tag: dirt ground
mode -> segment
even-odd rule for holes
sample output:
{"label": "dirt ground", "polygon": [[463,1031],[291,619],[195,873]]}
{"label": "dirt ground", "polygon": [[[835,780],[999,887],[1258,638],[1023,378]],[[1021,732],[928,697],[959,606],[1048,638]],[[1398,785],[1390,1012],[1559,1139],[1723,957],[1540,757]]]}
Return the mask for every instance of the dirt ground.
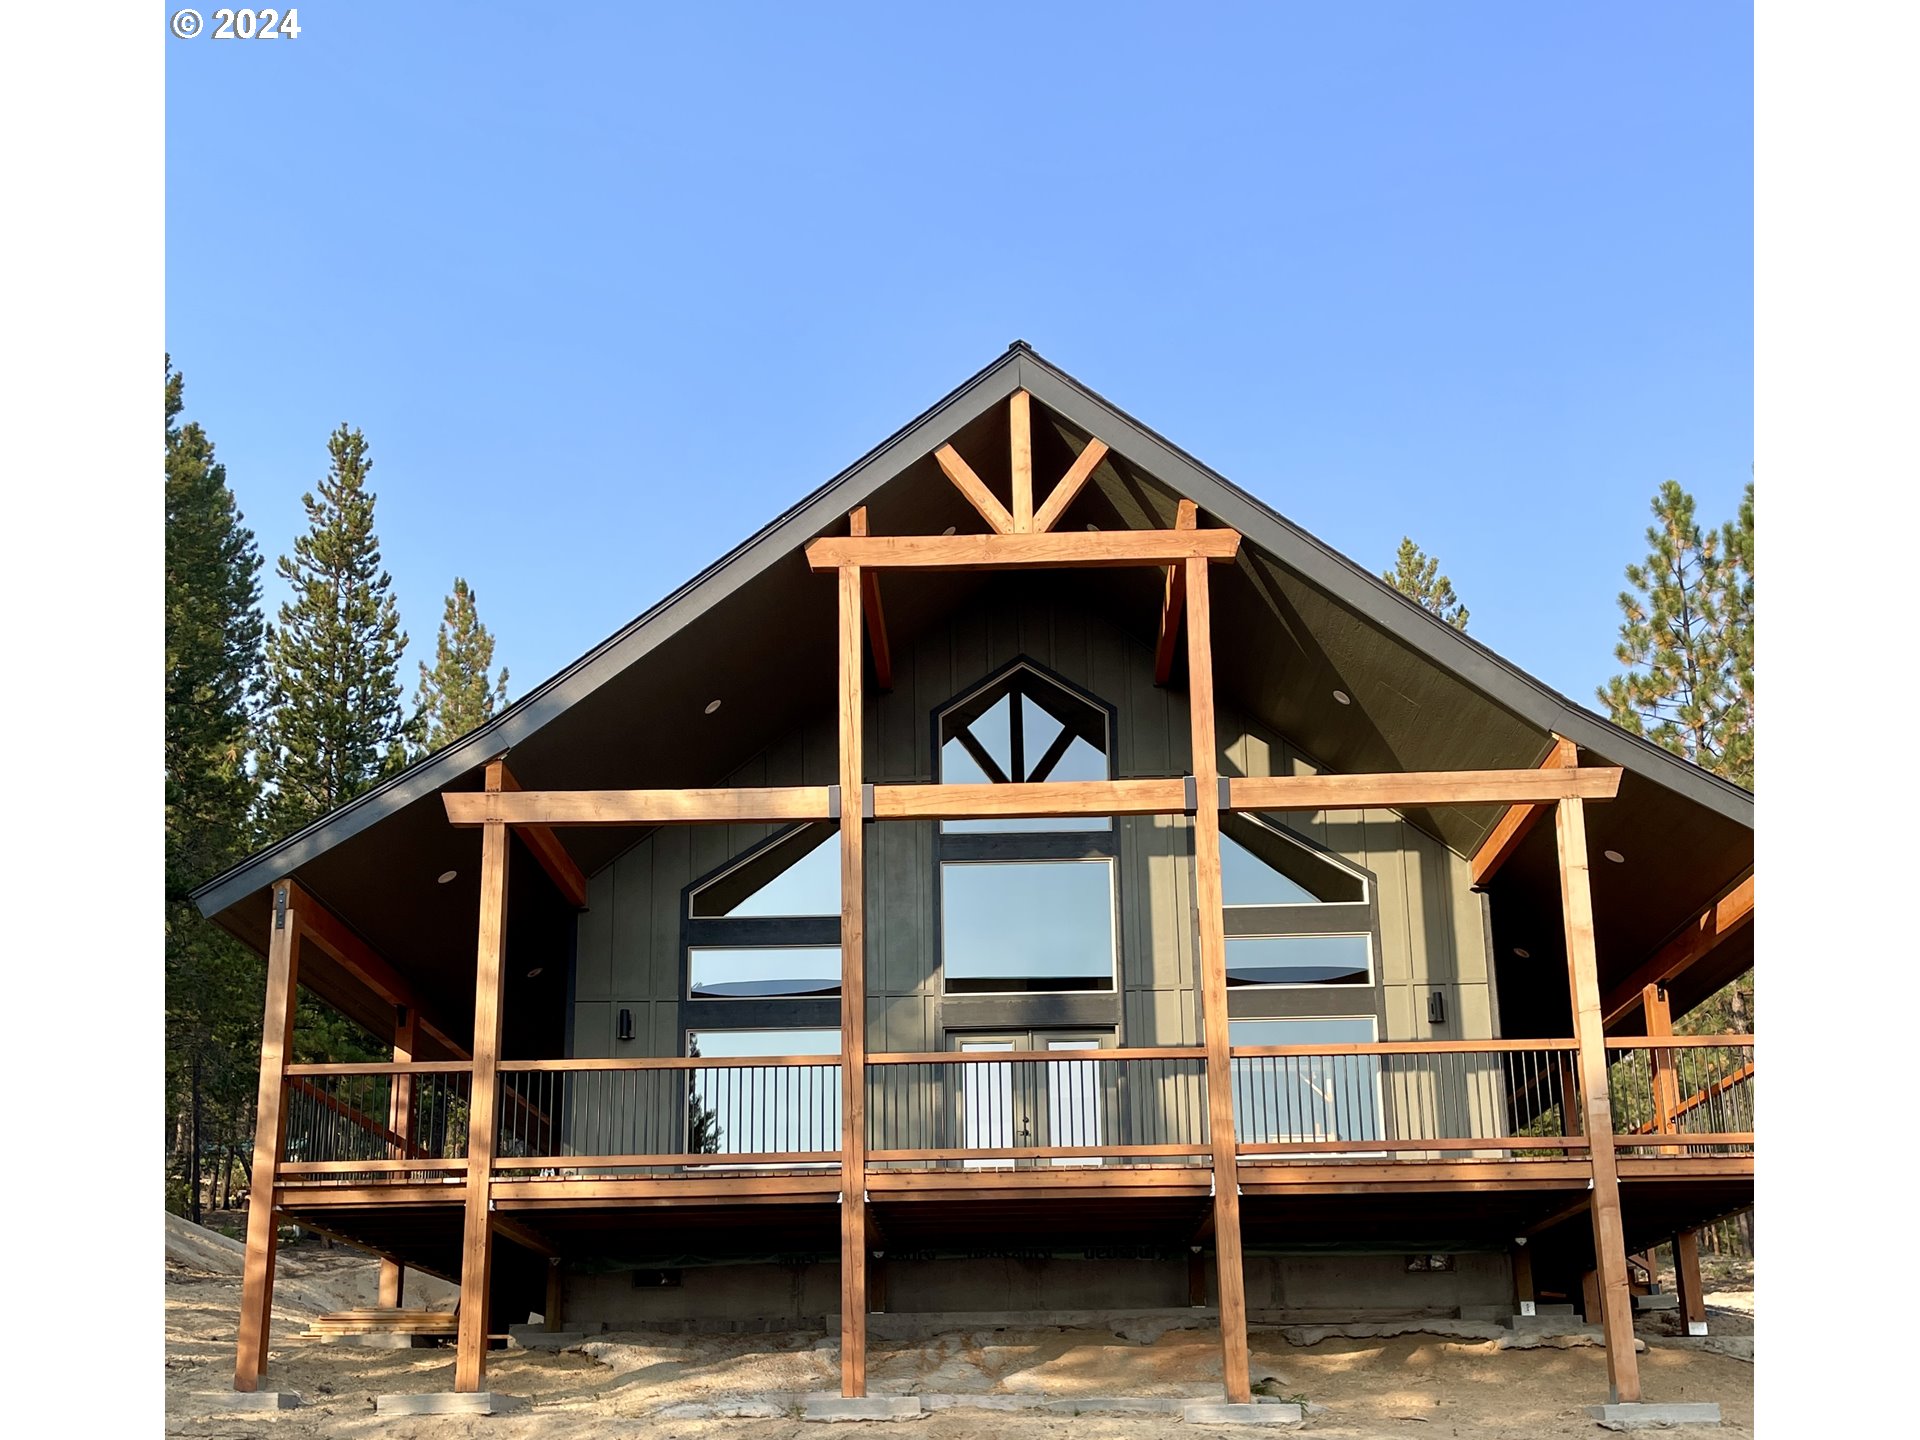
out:
{"label": "dirt ground", "polygon": [[[838,1388],[834,1347],[816,1335],[716,1337],[608,1336],[576,1352],[495,1351],[489,1360],[489,1388],[531,1402],[525,1411],[488,1417],[382,1417],[372,1407],[378,1393],[447,1391],[452,1385],[452,1349],[388,1350],[305,1341],[300,1334],[314,1314],[372,1302],[377,1264],[354,1252],[291,1245],[283,1250],[277,1285],[269,1384],[303,1394],[302,1408],[270,1416],[214,1412],[210,1395],[229,1386],[239,1294],[238,1247],[170,1220],[166,1281],[167,1434],[214,1439],[271,1434],[277,1440],[458,1440],[575,1440],[639,1432],[666,1440],[819,1440],[835,1432],[794,1419],[686,1419],[670,1412],[686,1402]],[[1493,1440],[1551,1440],[1602,1435],[1581,1410],[1605,1395],[1605,1354],[1598,1348],[1499,1350],[1491,1343],[1415,1335],[1292,1346],[1276,1330],[1254,1329],[1253,1372],[1270,1392],[1328,1407],[1295,1432],[1335,1440],[1449,1436]],[[1207,1330],[1173,1331],[1142,1345],[1105,1332],[1040,1329],[949,1334],[921,1343],[875,1341],[868,1366],[873,1393],[1024,1393],[1059,1398],[1113,1394],[1219,1396],[1218,1344]],[[1663,1315],[1642,1320],[1642,1373],[1650,1399],[1719,1401],[1729,1438],[1753,1434],[1752,1365],[1662,1341]],[[1068,1416],[957,1410],[938,1411],[901,1428],[923,1440],[1147,1440],[1178,1423],[1165,1416]],[[1715,1333],[1752,1333],[1751,1281],[1709,1295]],[[449,1307],[451,1288],[434,1282],[410,1293],[409,1302]]]}

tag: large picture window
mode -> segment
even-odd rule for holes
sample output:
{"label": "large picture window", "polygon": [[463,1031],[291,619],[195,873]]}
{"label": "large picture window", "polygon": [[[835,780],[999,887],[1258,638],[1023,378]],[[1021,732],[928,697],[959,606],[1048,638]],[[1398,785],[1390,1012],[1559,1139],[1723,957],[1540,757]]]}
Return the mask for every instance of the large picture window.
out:
{"label": "large picture window", "polygon": [[1278,825],[1253,815],[1223,814],[1221,839],[1227,984],[1231,988],[1307,986],[1371,986],[1374,979],[1373,916],[1367,877]]}
{"label": "large picture window", "polygon": [[[1117,895],[1115,826],[1109,816],[942,821],[937,840],[944,991],[951,995],[1112,992],[1117,986]],[[934,718],[938,781],[948,784],[1009,784],[1111,779],[1111,710],[1024,660],[1013,664],[941,709]]]}
{"label": "large picture window", "polygon": [[[1232,1062],[1235,1135],[1252,1144],[1273,1144],[1315,1141],[1371,1141],[1383,1138],[1380,1059],[1375,1055],[1305,1053],[1300,1055],[1236,1057]],[[1231,1046],[1331,1047],[1373,1043],[1378,1030],[1375,1017],[1233,1019],[1228,1023]]]}

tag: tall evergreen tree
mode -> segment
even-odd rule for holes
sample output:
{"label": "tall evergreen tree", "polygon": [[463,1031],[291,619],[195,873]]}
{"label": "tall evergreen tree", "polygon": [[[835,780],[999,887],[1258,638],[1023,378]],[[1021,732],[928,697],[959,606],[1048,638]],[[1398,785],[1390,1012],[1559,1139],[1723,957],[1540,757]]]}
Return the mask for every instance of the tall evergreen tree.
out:
{"label": "tall evergreen tree", "polygon": [[1455,593],[1448,577],[1438,574],[1437,558],[1426,556],[1410,537],[1404,537],[1397,552],[1395,569],[1382,572],[1382,577],[1397,590],[1413,600],[1455,629],[1465,631],[1470,613]]}
{"label": "tall evergreen tree", "polygon": [[1651,505],[1656,522],[1645,533],[1650,552],[1642,564],[1630,564],[1625,571],[1633,590],[1618,596],[1624,619],[1615,658],[1625,668],[1597,692],[1615,722],[1716,773],[1728,773],[1728,722],[1733,696],[1733,651],[1728,632],[1730,588],[1738,595],[1737,565],[1729,565],[1721,532],[1700,528],[1694,498],[1670,479],[1661,486]]}
{"label": "tall evergreen tree", "polygon": [[437,641],[435,666],[430,670],[422,661],[417,709],[424,725],[426,749],[434,751],[485,723],[507,702],[508,671],[503,666],[496,681],[490,679],[495,639],[477,616],[476,598],[464,579],[456,576],[452,593],[447,598]]}
{"label": "tall evergreen tree", "polygon": [[1722,527],[1722,546],[1726,562],[1719,611],[1723,628],[1726,661],[1728,697],[1723,720],[1722,772],[1750,790],[1754,782],[1755,691],[1754,682],[1754,484],[1749,481],[1736,517]]}
{"label": "tall evergreen tree", "polygon": [[363,432],[342,425],[329,437],[330,470],[315,494],[303,495],[310,530],[295,540],[293,555],[280,557],[277,574],[292,588],[293,601],[282,604],[266,638],[267,707],[260,745],[263,821],[268,838],[281,838],[362,793],[404,764],[413,727],[403,712],[399,665],[407,642],[374,530],[375,494],[366,487],[372,464]]}
{"label": "tall evergreen tree", "polygon": [[169,1204],[199,1219],[203,1156],[232,1153],[249,1125],[261,999],[258,967],[240,945],[197,915],[188,893],[243,857],[251,838],[249,815],[255,789],[245,761],[261,662],[260,557],[209,439],[198,423],[178,423],[183,406],[183,378],[168,358],[165,373],[165,684],[164,688],[166,1045],[169,1146]]}

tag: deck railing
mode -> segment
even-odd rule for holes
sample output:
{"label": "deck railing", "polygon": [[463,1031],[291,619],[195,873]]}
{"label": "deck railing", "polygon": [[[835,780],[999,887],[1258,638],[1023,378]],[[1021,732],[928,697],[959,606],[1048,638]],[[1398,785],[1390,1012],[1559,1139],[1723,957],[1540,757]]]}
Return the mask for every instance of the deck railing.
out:
{"label": "deck railing", "polygon": [[471,1066],[464,1061],[377,1064],[294,1064],[286,1072],[286,1137],[279,1174],[298,1183],[337,1183],[455,1177],[466,1168]]}
{"label": "deck railing", "polygon": [[501,1062],[502,1109],[496,1170],[521,1178],[562,1178],[574,1172],[645,1171],[691,1167],[837,1165],[841,1148],[840,1064],[836,1056],[665,1058]]}
{"label": "deck railing", "polygon": [[1630,1154],[1743,1154],[1752,1152],[1754,1135],[1754,1037],[1748,1034],[1617,1038],[1608,1040],[1610,1098],[1618,1146]]}
{"label": "deck railing", "polygon": [[1350,1156],[1404,1159],[1484,1153],[1520,1158],[1553,1158],[1584,1151],[1587,1142],[1579,1133],[1574,1041],[1552,1039],[1507,1041],[1393,1042],[1305,1047],[1234,1047],[1232,1064],[1236,1143],[1242,1158],[1259,1161]]}
{"label": "deck railing", "polygon": [[1204,1049],[1184,1048],[1014,1050],[872,1054],[867,1057],[868,1160],[876,1168],[1004,1169],[1040,1165],[1196,1165],[1209,1155]]}

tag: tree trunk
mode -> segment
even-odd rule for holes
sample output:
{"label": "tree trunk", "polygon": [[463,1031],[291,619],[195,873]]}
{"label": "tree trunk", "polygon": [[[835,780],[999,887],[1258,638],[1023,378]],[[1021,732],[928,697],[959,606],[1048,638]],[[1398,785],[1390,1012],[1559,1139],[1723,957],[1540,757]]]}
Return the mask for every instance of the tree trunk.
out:
{"label": "tree trunk", "polygon": [[191,1074],[191,1104],[190,1145],[188,1164],[188,1215],[195,1225],[201,1224],[203,1219],[201,1204],[201,1170],[200,1159],[202,1116],[201,1091],[201,1061],[196,1047]]}

